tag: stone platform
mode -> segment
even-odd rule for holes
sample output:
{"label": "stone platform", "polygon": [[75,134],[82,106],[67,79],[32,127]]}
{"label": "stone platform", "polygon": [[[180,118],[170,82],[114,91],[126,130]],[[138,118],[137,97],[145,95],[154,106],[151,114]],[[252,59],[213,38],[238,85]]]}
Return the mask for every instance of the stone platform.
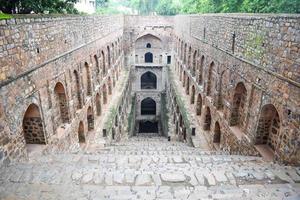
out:
{"label": "stone platform", "polygon": [[263,161],[261,158],[229,155],[222,155],[216,152],[212,152],[194,148],[178,142],[168,142],[166,138],[141,136],[131,138],[125,142],[116,143],[108,147],[92,152],[83,152],[60,154],[50,154],[35,158],[31,158],[28,162],[13,164],[0,170],[0,199],[9,200],[23,200],[66,199],[70,200],[81,199],[91,200],[114,199],[132,200],[137,199],[194,199],[233,199],[256,200],[261,199],[272,200],[280,200],[284,199],[293,200],[300,199],[300,168],[286,167]]}

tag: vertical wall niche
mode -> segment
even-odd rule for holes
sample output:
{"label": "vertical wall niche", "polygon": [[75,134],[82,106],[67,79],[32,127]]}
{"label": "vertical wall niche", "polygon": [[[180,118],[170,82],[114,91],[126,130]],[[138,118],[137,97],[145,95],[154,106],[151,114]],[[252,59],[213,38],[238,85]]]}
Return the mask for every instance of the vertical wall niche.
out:
{"label": "vertical wall niche", "polygon": [[215,66],[214,62],[212,62],[209,67],[208,73],[207,86],[207,96],[211,96],[211,91],[213,80],[213,76],[214,64]]}
{"label": "vertical wall niche", "polygon": [[200,93],[199,93],[197,98],[196,111],[196,115],[199,116],[201,115],[202,107],[202,98]]}
{"label": "vertical wall niche", "polygon": [[62,83],[58,82],[55,87],[54,90],[56,97],[56,101],[57,101],[60,113],[60,118],[62,123],[68,123],[69,121],[69,111],[68,104],[66,96],[64,87]]}
{"label": "vertical wall niche", "polygon": [[211,125],[211,115],[210,108],[208,107],[206,107],[204,122],[203,127],[204,130],[210,130],[211,128],[210,129]]}
{"label": "vertical wall niche", "polygon": [[155,74],[149,71],[147,72],[145,72],[141,77],[141,89],[157,89],[157,78]]}
{"label": "vertical wall niche", "polygon": [[235,126],[242,127],[242,124],[244,120],[245,110],[244,112],[245,106],[245,104],[247,95],[247,91],[244,84],[241,82],[239,83],[238,83],[235,89],[233,99],[231,112],[230,123],[231,126]]}
{"label": "vertical wall niche", "polygon": [[106,68],[105,59],[105,55],[103,51],[101,51],[101,56],[102,64],[101,69],[102,67],[102,74],[103,76],[106,75]]}
{"label": "vertical wall niche", "polygon": [[190,103],[193,104],[195,103],[195,87],[196,86],[192,85],[191,92],[191,96]]}
{"label": "vertical wall niche", "polygon": [[92,88],[91,84],[92,86],[91,81],[90,68],[87,62],[85,62],[86,78],[87,85],[86,86],[87,92],[87,96],[90,96],[92,93]]}
{"label": "vertical wall niche", "polygon": [[94,116],[93,111],[91,107],[92,106],[89,106],[87,112],[87,117],[88,127],[88,131],[90,131],[94,129]]}
{"label": "vertical wall niche", "polygon": [[215,143],[219,144],[221,140],[221,131],[219,122],[216,122],[215,125],[214,130],[213,143]]}
{"label": "vertical wall niche", "polygon": [[85,137],[84,129],[84,125],[82,121],[80,121],[78,129],[78,135],[79,143],[85,143],[86,140]]}
{"label": "vertical wall niche", "polygon": [[111,77],[108,77],[108,94],[111,95],[112,93],[112,84]]}
{"label": "vertical wall niche", "polygon": [[94,55],[94,58],[97,75],[98,74],[100,73],[100,68],[98,59],[97,55]]}
{"label": "vertical wall niche", "polygon": [[107,102],[107,88],[105,84],[104,84],[102,88],[103,104],[106,104]]}
{"label": "vertical wall niche", "polygon": [[271,104],[267,104],[262,107],[260,114],[257,128],[256,133],[256,139],[255,143],[258,144],[262,144],[267,145],[274,150],[276,149],[277,144],[279,140],[280,122],[279,114],[278,113],[275,107]]}
{"label": "vertical wall niche", "polygon": [[145,55],[145,63],[153,63],[153,54],[151,52],[147,52]]}
{"label": "vertical wall niche", "polygon": [[74,76],[76,88],[74,89],[76,89],[77,105],[77,109],[81,109],[82,107],[81,91],[80,86],[80,81],[78,72],[75,70],[74,71]]}
{"label": "vertical wall niche", "polygon": [[107,54],[108,66],[110,69],[111,65],[110,67],[111,63],[111,55],[110,48],[111,47],[107,46]]}
{"label": "vertical wall niche", "polygon": [[46,144],[45,136],[43,127],[42,120],[40,115],[39,108],[36,104],[31,104],[27,109],[24,115],[23,120],[23,132],[26,144]]}
{"label": "vertical wall niche", "polygon": [[199,66],[198,79],[198,83],[202,85],[203,81],[203,71],[204,61],[205,57],[203,56],[202,55]]}
{"label": "vertical wall niche", "polygon": [[144,99],[141,102],[141,115],[156,115],[156,103],[152,98],[148,97]]}
{"label": "vertical wall niche", "polygon": [[96,110],[97,116],[100,116],[102,111],[101,104],[101,97],[99,93],[97,93],[96,96]]}

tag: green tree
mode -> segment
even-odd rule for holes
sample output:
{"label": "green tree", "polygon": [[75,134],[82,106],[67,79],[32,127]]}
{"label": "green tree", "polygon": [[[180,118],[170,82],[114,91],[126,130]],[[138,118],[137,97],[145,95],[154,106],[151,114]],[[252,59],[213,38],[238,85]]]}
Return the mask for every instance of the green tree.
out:
{"label": "green tree", "polygon": [[157,6],[156,7],[155,12],[156,10],[157,14],[162,15],[174,15],[178,13],[178,9],[175,4],[174,4],[172,0],[160,0]]}
{"label": "green tree", "polygon": [[48,11],[51,13],[66,13],[64,12],[71,13],[78,13],[78,12],[74,7],[74,3],[78,2],[77,1],[77,0],[29,0],[0,0],[0,9],[2,12],[9,13],[14,13],[27,14],[31,12],[32,11],[36,13],[43,13],[43,11]]}

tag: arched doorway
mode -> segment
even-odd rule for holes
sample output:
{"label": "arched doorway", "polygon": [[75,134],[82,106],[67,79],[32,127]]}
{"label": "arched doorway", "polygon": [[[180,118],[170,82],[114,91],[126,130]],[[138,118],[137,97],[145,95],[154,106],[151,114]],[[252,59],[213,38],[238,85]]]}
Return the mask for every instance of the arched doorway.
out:
{"label": "arched doorway", "polygon": [[111,47],[107,46],[107,56],[108,64],[108,68],[112,67],[110,66],[111,64],[111,55],[110,48]]}
{"label": "arched doorway", "polygon": [[221,131],[220,127],[219,122],[216,122],[215,125],[214,130],[213,143],[215,143],[219,144],[221,140]]}
{"label": "arched doorway", "polygon": [[193,56],[192,71],[193,76],[195,76],[196,69],[197,63],[197,50],[195,50]]}
{"label": "arched doorway", "polygon": [[144,99],[143,99],[141,103],[141,115],[156,115],[156,103],[152,98],[148,97]]}
{"label": "arched doorway", "polygon": [[199,67],[198,71],[199,69],[198,79],[198,83],[201,84],[203,83],[203,71],[204,61],[205,57],[203,56],[202,55],[200,62]]}
{"label": "arched doorway", "polygon": [[92,106],[89,106],[87,112],[87,117],[88,127],[88,131],[90,131],[94,129],[94,116],[93,111],[91,107]]}
{"label": "arched doorway", "polygon": [[261,144],[268,145],[271,149],[275,150],[278,142],[278,140],[280,129],[280,120],[279,115],[275,106],[271,104],[267,104],[262,107],[260,114],[257,128],[256,133],[256,139],[255,143],[257,144]]}
{"label": "arched doorway", "polygon": [[106,71],[105,60],[105,55],[103,51],[101,51],[101,55],[102,65],[102,72],[103,76],[106,75]]}
{"label": "arched doorway", "polygon": [[189,95],[190,84],[190,80],[188,75],[187,77],[187,81],[186,88],[186,94]]}
{"label": "arched doorway", "polygon": [[147,52],[145,55],[145,63],[153,63],[153,54],[151,52]]}
{"label": "arched doorway", "polygon": [[87,86],[86,90],[87,88],[87,96],[90,96],[92,93],[91,81],[90,70],[89,66],[87,62],[85,62],[86,77],[87,84],[86,88]]}
{"label": "arched doorway", "polygon": [[157,78],[155,74],[149,71],[145,73],[141,76],[141,89],[157,89]]}
{"label": "arched doorway", "polygon": [[100,68],[98,59],[97,55],[94,55],[95,66],[96,68],[97,76],[100,72]]}
{"label": "arched doorway", "polygon": [[111,77],[108,77],[108,92],[110,96],[112,93],[112,84]]}
{"label": "arched doorway", "polygon": [[42,120],[40,114],[39,107],[35,104],[31,104],[27,109],[24,115],[23,120],[23,124],[22,122],[23,128],[23,132],[26,144],[46,144],[46,140],[45,138]]}
{"label": "arched doorway", "polygon": [[66,96],[64,87],[62,83],[58,82],[55,87],[54,90],[56,97],[57,101],[56,99],[59,108],[59,112],[62,123],[68,123],[69,121],[69,116],[68,105]]}
{"label": "arched doorway", "polygon": [[247,91],[243,83],[241,82],[239,83],[238,83],[235,89],[231,111],[230,124],[232,126],[237,126],[241,127],[244,119],[244,109],[247,95]]}
{"label": "arched doorway", "polygon": [[158,122],[146,121],[140,121],[139,124],[139,133],[158,133]]}
{"label": "arched doorway", "polygon": [[81,91],[80,86],[80,81],[78,73],[75,69],[74,71],[74,75],[76,86],[75,85],[77,100],[77,109],[81,109],[82,107]]}
{"label": "arched doorway", "polygon": [[207,96],[210,96],[211,95],[211,91],[213,78],[213,69],[215,64],[214,63],[213,61],[210,65],[208,73],[207,88]]}
{"label": "arched doorway", "polygon": [[200,92],[197,97],[196,111],[196,115],[199,116],[201,115],[202,107],[202,98]]}
{"label": "arched doorway", "polygon": [[78,135],[79,143],[85,143],[86,139],[85,141],[84,125],[82,121],[80,121],[78,129]]}
{"label": "arched doorway", "polygon": [[102,111],[101,106],[101,97],[99,93],[97,93],[96,98],[96,110],[97,116],[100,116]]}
{"label": "arched doorway", "polygon": [[196,86],[192,85],[191,92],[191,96],[190,103],[193,104],[194,104],[195,100],[195,87]]}
{"label": "arched doorway", "polygon": [[205,117],[204,120],[203,129],[206,130],[210,130],[211,124],[211,115],[210,108],[208,107],[206,107]]}
{"label": "arched doorway", "polygon": [[104,84],[102,88],[103,100],[103,104],[106,104],[107,102],[107,88],[105,84]]}

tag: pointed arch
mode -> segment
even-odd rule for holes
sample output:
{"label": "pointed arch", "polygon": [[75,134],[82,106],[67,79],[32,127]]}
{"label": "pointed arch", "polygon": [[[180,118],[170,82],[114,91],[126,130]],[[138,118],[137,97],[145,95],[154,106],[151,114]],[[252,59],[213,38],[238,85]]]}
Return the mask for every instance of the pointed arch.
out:
{"label": "pointed arch", "polygon": [[111,55],[110,48],[111,47],[107,46],[107,56],[108,66],[110,69],[111,65]]}
{"label": "pointed arch", "polygon": [[205,57],[202,55],[199,66],[199,67],[198,71],[199,69],[198,76],[198,83],[202,85],[203,83],[203,70]]}
{"label": "pointed arch", "polygon": [[194,77],[195,75],[197,64],[197,50],[195,50],[193,54],[192,67],[192,73]]}
{"label": "pointed arch", "polygon": [[188,75],[187,74],[187,78],[186,89],[186,94],[189,95],[190,85],[190,79]]}
{"label": "pointed arch", "polygon": [[98,57],[97,55],[94,55],[95,66],[96,68],[97,76],[100,72],[100,68],[99,64]]}
{"label": "pointed arch", "polygon": [[44,131],[43,124],[40,113],[39,108],[36,104],[30,104],[26,110],[24,114],[23,120],[22,122],[23,132],[26,144],[46,144],[45,134]]}
{"label": "pointed arch", "polygon": [[153,98],[148,97],[144,99],[141,102],[141,115],[156,115],[156,104],[155,100],[151,99]]}
{"label": "pointed arch", "polygon": [[143,74],[142,73],[141,80],[141,89],[157,89],[157,78],[155,74],[149,71],[148,71]]}
{"label": "pointed arch", "polygon": [[244,84],[245,83],[239,82],[236,87],[234,93],[231,111],[230,121],[230,125],[233,126],[237,126],[242,127],[243,122],[245,117],[245,106],[247,95],[247,91]]}
{"label": "pointed arch", "polygon": [[108,94],[111,95],[112,93],[112,83],[110,75],[108,78]]}
{"label": "pointed arch", "polygon": [[196,115],[199,116],[201,115],[202,107],[202,98],[200,92],[197,97],[196,111]]}
{"label": "pointed arch", "polygon": [[210,130],[211,128],[211,112],[209,107],[206,107],[204,122],[203,127],[204,130]]}
{"label": "pointed arch", "polygon": [[81,94],[80,79],[77,71],[75,69],[73,73],[74,75],[75,82],[75,86],[77,101],[77,109],[81,109],[83,105],[82,104]]}
{"label": "pointed arch", "polygon": [[191,60],[192,54],[192,50],[191,46],[189,46],[188,55],[187,61],[188,65],[187,63],[189,70],[191,67],[191,63],[192,65]]}
{"label": "pointed arch", "polygon": [[84,129],[84,125],[82,121],[80,121],[78,128],[78,137],[79,143],[85,143],[86,140],[85,137]]}
{"label": "pointed arch", "polygon": [[215,66],[214,62],[211,62],[210,66],[209,67],[208,73],[207,86],[207,96],[211,96],[211,91],[213,79],[213,74],[214,66]]}
{"label": "pointed arch", "polygon": [[61,122],[64,123],[68,123],[69,121],[69,111],[68,104],[64,87],[62,83],[60,82],[58,82],[55,86],[54,90],[56,98],[56,101],[58,105],[60,117]]}
{"label": "pointed arch", "polygon": [[102,72],[103,76],[106,75],[107,72],[106,71],[105,57],[104,51],[101,51],[101,56],[102,60],[101,58],[102,62]]}
{"label": "pointed arch", "polygon": [[88,127],[88,131],[90,131],[94,129],[94,115],[93,110],[91,106],[89,106],[87,112],[87,117]]}
{"label": "pointed arch", "polygon": [[145,55],[145,63],[153,63],[153,54],[151,52],[147,52]]}
{"label": "pointed arch", "polygon": [[194,104],[195,100],[195,87],[196,86],[192,85],[191,90],[191,96],[190,103],[193,104]]}
{"label": "pointed arch", "polygon": [[96,96],[96,110],[97,116],[100,116],[102,111],[101,104],[101,97],[99,93],[97,93]]}
{"label": "pointed arch", "polygon": [[267,145],[272,149],[275,151],[278,143],[279,141],[279,136],[281,125],[280,118],[277,110],[273,104],[267,104],[262,107],[262,108],[260,112],[258,124],[256,132],[255,144],[258,144]]}
{"label": "pointed arch", "polygon": [[112,65],[115,61],[115,50],[114,43],[111,44],[112,48],[111,54],[112,60]]}
{"label": "pointed arch", "polygon": [[216,122],[215,125],[214,130],[213,143],[215,143],[219,144],[221,141],[221,130],[219,122]]}
{"label": "pointed arch", "polygon": [[84,66],[85,64],[86,76],[86,84],[87,96],[93,95],[92,94],[92,90],[91,81],[90,68],[87,62],[85,62]]}

